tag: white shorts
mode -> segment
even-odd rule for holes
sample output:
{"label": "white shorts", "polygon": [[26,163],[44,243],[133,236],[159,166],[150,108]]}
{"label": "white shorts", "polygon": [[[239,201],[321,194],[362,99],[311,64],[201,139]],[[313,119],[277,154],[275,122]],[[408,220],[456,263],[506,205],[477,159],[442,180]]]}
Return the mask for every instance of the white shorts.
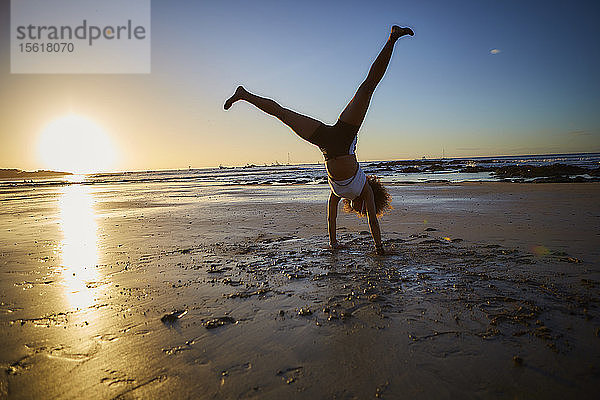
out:
{"label": "white shorts", "polygon": [[345,180],[339,181],[332,180],[328,175],[328,182],[331,189],[333,193],[339,197],[348,199],[353,200],[360,196],[366,181],[366,175],[359,166],[357,171],[354,176]]}

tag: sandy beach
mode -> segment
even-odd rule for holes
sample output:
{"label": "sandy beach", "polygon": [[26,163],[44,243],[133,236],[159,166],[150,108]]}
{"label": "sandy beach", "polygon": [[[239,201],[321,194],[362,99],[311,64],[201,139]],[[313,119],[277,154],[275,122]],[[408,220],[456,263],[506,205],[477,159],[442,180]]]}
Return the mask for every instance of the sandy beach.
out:
{"label": "sandy beach", "polygon": [[0,400],[254,399],[258,400],[467,399],[600,399],[600,37],[599,2],[447,1],[324,2],[276,1],[233,2],[120,0],[85,1],[12,0],[0,2],[0,290]]}
{"label": "sandy beach", "polygon": [[0,398],[77,398],[100,399],[159,398],[316,398],[355,399],[374,398],[596,398],[600,377],[600,185],[596,183],[547,184],[483,183],[390,185],[394,209],[380,220],[387,256],[376,256],[365,220],[340,213],[338,239],[347,247],[336,251],[328,250],[325,218],[327,185],[190,185],[166,182],[131,184],[68,185],[6,190],[0,193],[0,323],[1,351]]}

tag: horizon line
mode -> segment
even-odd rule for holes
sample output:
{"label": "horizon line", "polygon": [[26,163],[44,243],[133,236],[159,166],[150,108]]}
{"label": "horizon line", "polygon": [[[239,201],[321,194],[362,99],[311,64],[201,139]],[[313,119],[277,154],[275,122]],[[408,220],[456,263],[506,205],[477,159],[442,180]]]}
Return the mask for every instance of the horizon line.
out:
{"label": "horizon line", "polygon": [[[40,172],[44,171],[48,172],[65,173],[73,175],[113,174],[129,172],[149,172],[172,171],[197,170],[207,169],[230,168],[243,168],[251,166],[261,167],[270,166],[296,166],[322,164],[322,162],[280,163],[276,161],[271,163],[261,163],[257,164],[249,162],[243,165],[225,165],[221,164],[217,166],[192,167],[191,165],[187,168],[167,168],[145,169],[118,170],[95,172],[87,172],[81,173],[69,171],[58,171],[51,169],[42,169],[29,170],[12,167],[2,167],[0,170],[17,170],[23,172]],[[457,160],[472,159],[495,158],[518,157],[546,156],[589,155],[600,154],[600,151],[562,153],[520,154],[512,155],[508,154],[500,155],[448,157],[434,157],[408,158],[359,160],[359,163],[395,161],[442,160]]]}

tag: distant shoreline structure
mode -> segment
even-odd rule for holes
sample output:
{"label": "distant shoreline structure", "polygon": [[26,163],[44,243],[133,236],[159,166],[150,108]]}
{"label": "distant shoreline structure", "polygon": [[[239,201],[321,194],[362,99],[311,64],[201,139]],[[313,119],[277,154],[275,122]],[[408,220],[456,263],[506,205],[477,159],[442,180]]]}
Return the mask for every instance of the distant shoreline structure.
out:
{"label": "distant shoreline structure", "polygon": [[[600,152],[582,152],[580,153],[559,153],[537,154],[507,155],[448,157],[433,157],[425,156],[413,158],[377,159],[360,160],[361,163],[388,163],[403,164],[413,162],[416,164],[425,162],[430,163],[440,162],[448,163],[452,161],[473,161],[496,160],[498,161],[522,159],[522,161],[531,161],[532,158],[543,159],[547,158],[551,159],[565,157],[570,158],[578,156],[582,158],[596,158],[600,159]],[[304,166],[319,165],[323,162],[310,162],[290,163],[282,164],[277,161],[271,163],[248,163],[236,165],[228,165],[221,163],[216,166],[210,166],[194,167],[190,164],[188,167],[174,168],[140,169],[107,171],[101,172],[87,173],[82,175],[106,175],[138,173],[185,171],[225,170],[261,168]],[[38,178],[76,175],[75,173],[69,172],[45,170],[28,171],[12,168],[0,169],[0,179],[13,179]],[[600,161],[597,166],[600,167]]]}
{"label": "distant shoreline structure", "polygon": [[[444,155],[441,157],[430,157],[425,155],[417,158],[380,159],[358,160],[362,163],[378,163],[382,162],[389,163],[404,163],[413,162],[417,163],[424,162],[436,162],[438,161],[449,162],[454,160],[459,161],[467,161],[471,160],[475,161],[488,160],[502,160],[521,159],[528,160],[532,158],[551,158],[566,157],[581,156],[582,158],[596,156],[600,157],[600,152],[578,152],[576,153],[556,153],[534,154],[508,155],[472,156],[453,157]],[[276,167],[283,166],[297,166],[321,164],[321,162],[314,163],[310,162],[303,162],[295,164],[287,163],[283,165],[276,161],[270,164],[266,163],[261,164],[247,163],[243,165],[225,165],[221,163],[218,167],[211,166],[207,167],[191,168],[191,170],[207,170],[216,168],[223,169],[239,169]],[[180,169],[172,169],[142,170],[134,172],[171,171],[176,171]]]}
{"label": "distant shoreline structure", "polygon": [[73,175],[73,173],[69,172],[46,170],[26,171],[18,169],[0,169],[0,179],[24,179],[52,177],[65,176],[69,175]]}

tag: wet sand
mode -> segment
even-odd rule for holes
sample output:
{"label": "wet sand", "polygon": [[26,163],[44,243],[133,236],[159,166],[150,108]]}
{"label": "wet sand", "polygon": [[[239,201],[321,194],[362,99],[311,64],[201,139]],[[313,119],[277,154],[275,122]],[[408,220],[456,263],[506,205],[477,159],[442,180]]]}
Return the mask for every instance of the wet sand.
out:
{"label": "wet sand", "polygon": [[[375,256],[366,221],[342,213],[338,218],[339,240],[348,247],[338,251],[328,251],[325,218],[326,185],[202,187],[165,183],[134,185],[71,185],[0,193],[0,329],[3,344],[0,349],[0,398],[340,398],[559,398],[568,397],[595,398],[600,378],[600,184],[524,184],[492,183],[391,185],[394,210],[380,220],[388,256]],[[174,311],[186,311],[185,315],[163,318]]]}

